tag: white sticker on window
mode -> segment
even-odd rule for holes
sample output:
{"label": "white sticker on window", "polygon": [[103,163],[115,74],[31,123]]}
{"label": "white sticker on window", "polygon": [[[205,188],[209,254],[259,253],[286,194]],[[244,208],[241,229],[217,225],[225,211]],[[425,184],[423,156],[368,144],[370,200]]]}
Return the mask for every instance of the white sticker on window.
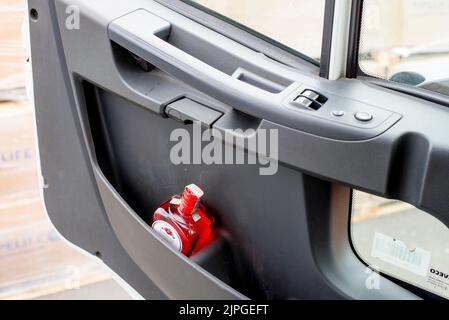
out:
{"label": "white sticker on window", "polygon": [[374,257],[391,264],[402,268],[414,273],[425,277],[428,271],[430,262],[431,254],[430,252],[420,248],[409,248],[404,242],[386,235],[376,232],[374,236],[371,255]]}

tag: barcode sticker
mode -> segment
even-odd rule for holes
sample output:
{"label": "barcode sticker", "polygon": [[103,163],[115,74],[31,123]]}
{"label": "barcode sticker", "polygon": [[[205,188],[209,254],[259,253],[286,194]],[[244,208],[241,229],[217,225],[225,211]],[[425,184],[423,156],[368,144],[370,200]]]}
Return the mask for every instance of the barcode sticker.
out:
{"label": "barcode sticker", "polygon": [[429,268],[431,254],[430,252],[420,248],[409,248],[404,242],[386,235],[376,232],[374,237],[371,255],[374,257],[391,264],[402,268],[419,275],[426,276]]}

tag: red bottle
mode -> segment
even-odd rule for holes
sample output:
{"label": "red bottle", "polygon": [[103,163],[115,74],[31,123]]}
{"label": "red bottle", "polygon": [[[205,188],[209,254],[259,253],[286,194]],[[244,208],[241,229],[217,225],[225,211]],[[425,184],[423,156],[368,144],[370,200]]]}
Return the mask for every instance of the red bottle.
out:
{"label": "red bottle", "polygon": [[152,227],[171,247],[189,257],[192,256],[207,245],[213,240],[215,233],[215,221],[212,215],[209,214],[205,206],[200,202],[204,194],[201,188],[194,184],[189,184],[184,190],[181,196],[175,195],[161,205],[154,213]]}

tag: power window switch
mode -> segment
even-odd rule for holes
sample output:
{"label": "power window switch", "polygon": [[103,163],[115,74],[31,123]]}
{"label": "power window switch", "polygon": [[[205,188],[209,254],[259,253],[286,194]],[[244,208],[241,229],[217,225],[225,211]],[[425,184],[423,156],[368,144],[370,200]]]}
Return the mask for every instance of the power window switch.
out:
{"label": "power window switch", "polygon": [[309,98],[310,100],[318,102],[319,101],[320,95],[313,91],[309,90],[305,90],[302,94],[302,96]]}
{"label": "power window switch", "polygon": [[294,100],[294,103],[297,105],[301,106],[305,108],[312,108],[313,106],[314,101],[307,98],[303,96],[300,96]]}

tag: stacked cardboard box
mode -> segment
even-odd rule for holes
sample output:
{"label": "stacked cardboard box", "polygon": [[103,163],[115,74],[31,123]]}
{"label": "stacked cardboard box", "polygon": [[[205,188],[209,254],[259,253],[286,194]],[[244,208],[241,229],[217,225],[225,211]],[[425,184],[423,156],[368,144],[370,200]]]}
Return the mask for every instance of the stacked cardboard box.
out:
{"label": "stacked cardboard box", "polygon": [[[56,231],[47,217],[40,199],[33,111],[29,102],[0,101],[0,299],[11,299],[34,298],[80,287],[91,283],[108,279],[110,276],[101,264],[79,252],[67,244]],[[25,82],[23,67],[26,56],[21,40],[21,26],[24,14],[24,0],[1,0],[0,5],[0,93],[7,93],[2,96],[14,97],[13,93],[22,90]]]}
{"label": "stacked cardboard box", "polygon": [[26,58],[26,50],[23,49],[21,37],[22,33],[22,23],[24,15],[24,0],[2,0],[0,3],[0,90],[11,89],[19,87],[24,85],[23,64]]}
{"label": "stacked cardboard box", "polygon": [[32,109],[29,104],[1,103],[0,108],[0,298],[31,298],[54,293],[63,290],[74,289],[86,284],[107,279],[109,275],[99,263],[75,250],[64,241],[52,226],[44,210],[40,199],[36,159],[36,153]]}

